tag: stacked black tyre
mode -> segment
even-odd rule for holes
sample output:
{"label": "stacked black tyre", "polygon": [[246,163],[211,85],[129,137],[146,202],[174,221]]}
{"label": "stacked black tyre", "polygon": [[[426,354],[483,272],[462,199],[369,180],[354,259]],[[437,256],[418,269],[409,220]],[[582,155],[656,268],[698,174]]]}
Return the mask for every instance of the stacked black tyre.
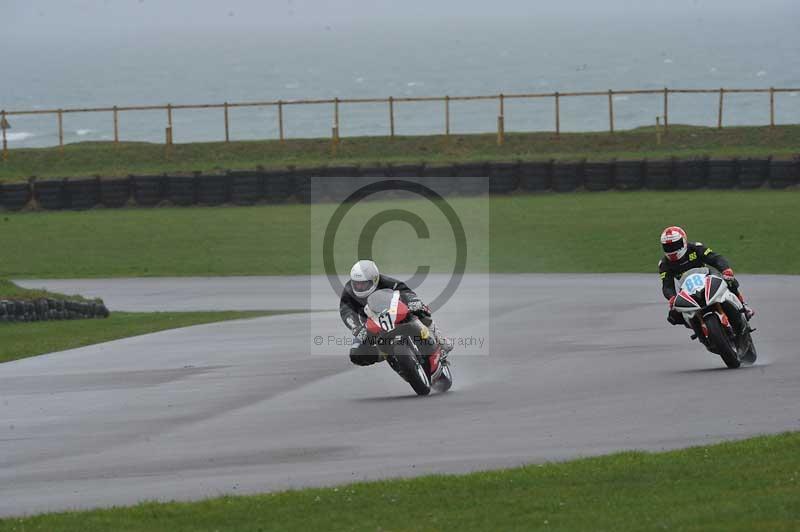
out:
{"label": "stacked black tyre", "polygon": [[39,321],[108,318],[110,314],[109,310],[101,300],[87,301],[82,301],[46,298],[40,298],[31,300],[0,300],[0,322],[34,322]]}

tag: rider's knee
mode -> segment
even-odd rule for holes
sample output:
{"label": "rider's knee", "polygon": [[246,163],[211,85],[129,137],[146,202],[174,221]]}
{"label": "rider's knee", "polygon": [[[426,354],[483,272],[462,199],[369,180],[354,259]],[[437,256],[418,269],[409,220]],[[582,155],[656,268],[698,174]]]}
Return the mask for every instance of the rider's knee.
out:
{"label": "rider's knee", "polygon": [[686,323],[682,314],[677,311],[673,310],[669,312],[667,320],[670,324],[675,325],[685,325]]}
{"label": "rider's knee", "polygon": [[379,353],[376,347],[365,344],[360,344],[351,348],[349,356],[352,363],[361,366],[368,366],[377,363],[380,359]]}

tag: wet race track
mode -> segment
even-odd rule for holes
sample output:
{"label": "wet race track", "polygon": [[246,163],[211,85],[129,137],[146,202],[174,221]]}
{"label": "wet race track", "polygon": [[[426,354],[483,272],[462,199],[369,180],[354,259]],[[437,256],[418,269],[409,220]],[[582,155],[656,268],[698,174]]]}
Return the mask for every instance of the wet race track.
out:
{"label": "wet race track", "polygon": [[[420,398],[384,364],[362,369],[351,365],[342,346],[335,355],[315,355],[309,347],[311,331],[342,334],[335,298],[324,308],[297,294],[297,287],[310,284],[305,278],[165,279],[30,282],[22,284],[103,297],[113,310],[316,309],[314,314],[270,317],[169,331],[0,365],[0,515],[135,503],[144,499],[189,499],[438,472],[461,472],[606,453],[626,449],[660,450],[800,428],[800,328],[796,327],[800,286],[795,276],[742,276],[743,290],[757,310],[755,339],[760,359],[754,367],[728,371],[720,359],[688,339],[689,331],[666,323],[666,308],[656,275],[517,275],[467,277],[461,289],[462,303],[448,305],[435,316],[447,335],[469,337],[482,328],[489,330],[487,355],[452,353],[455,387],[446,394]],[[490,287],[490,312],[462,304]],[[315,278],[310,291],[326,289]]]}

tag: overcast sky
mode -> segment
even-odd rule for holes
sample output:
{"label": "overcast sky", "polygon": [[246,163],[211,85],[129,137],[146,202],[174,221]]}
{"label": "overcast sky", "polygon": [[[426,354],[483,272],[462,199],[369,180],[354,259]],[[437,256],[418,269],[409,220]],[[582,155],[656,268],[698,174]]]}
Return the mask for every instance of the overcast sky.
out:
{"label": "overcast sky", "polygon": [[0,17],[3,34],[30,39],[45,39],[49,36],[82,33],[89,31],[100,33],[110,32],[159,30],[177,28],[209,28],[230,29],[252,27],[296,29],[317,29],[329,26],[337,28],[369,25],[394,26],[415,21],[430,23],[469,19],[482,20],[513,21],[556,16],[569,16],[579,20],[590,21],[600,15],[634,19],[651,18],[655,24],[659,17],[683,18],[720,18],[751,13],[766,16],[779,12],[783,17],[800,16],[799,0],[560,0],[556,2],[535,0],[213,0],[0,0]]}

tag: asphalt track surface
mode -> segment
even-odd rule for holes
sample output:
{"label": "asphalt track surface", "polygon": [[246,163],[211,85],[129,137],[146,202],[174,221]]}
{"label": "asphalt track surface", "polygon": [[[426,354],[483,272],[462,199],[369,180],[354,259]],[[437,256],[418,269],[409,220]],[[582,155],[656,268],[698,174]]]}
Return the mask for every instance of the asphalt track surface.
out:
{"label": "asphalt track surface", "polygon": [[[720,360],[689,340],[686,329],[668,326],[656,276],[635,275],[518,275],[469,277],[461,288],[466,297],[491,287],[490,356],[452,356],[455,382],[452,392],[420,399],[384,364],[362,369],[350,365],[342,347],[336,356],[314,356],[308,348],[310,327],[335,333],[341,331],[337,312],[279,316],[174,330],[0,365],[0,516],[77,508],[130,504],[146,499],[182,500],[440,472],[462,472],[607,453],[625,449],[660,450],[800,429],[799,278],[784,276],[743,276],[742,285],[759,313],[755,320],[759,362],[753,367],[727,371]],[[33,282],[25,284],[105,296],[112,309],[147,310],[249,308],[305,308],[297,287],[309,284],[304,278],[209,279]],[[489,321],[477,305],[447,305],[436,317],[448,334],[469,336]],[[315,278],[311,290],[324,286]]]}

